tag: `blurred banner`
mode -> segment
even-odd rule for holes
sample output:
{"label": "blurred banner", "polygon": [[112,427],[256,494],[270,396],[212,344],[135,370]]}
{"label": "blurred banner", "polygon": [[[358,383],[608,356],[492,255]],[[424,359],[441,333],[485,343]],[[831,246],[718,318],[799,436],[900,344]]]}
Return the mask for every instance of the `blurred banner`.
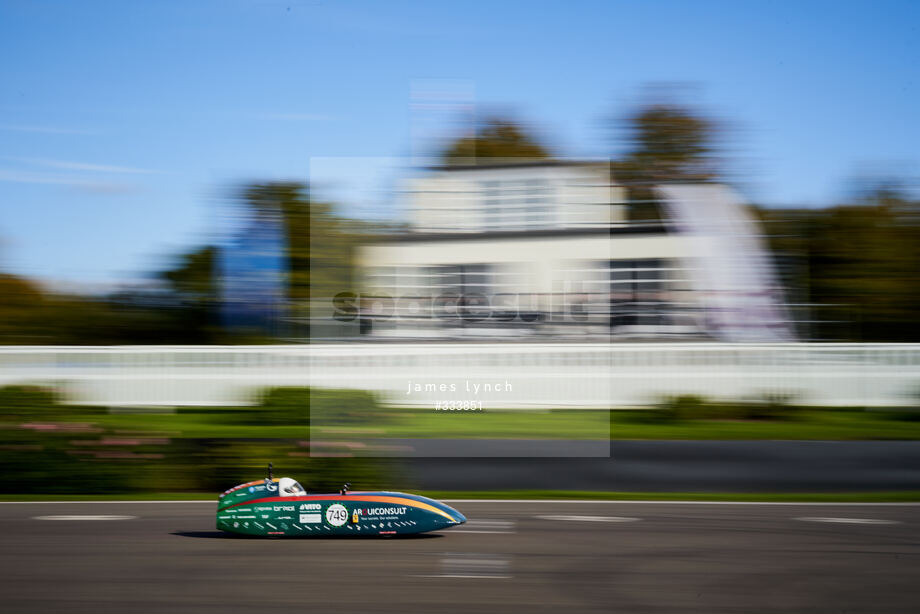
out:
{"label": "blurred banner", "polygon": [[770,257],[759,228],[747,212],[739,196],[727,186],[719,184],[665,185],[657,188],[663,199],[671,226],[687,240],[688,249],[683,257],[693,289],[702,300],[707,327],[717,339],[732,342],[785,342],[794,340],[795,336],[783,302],[782,289],[777,280]]}
{"label": "blurred banner", "polygon": [[276,334],[280,316],[283,312],[286,299],[285,279],[288,274],[287,249],[280,212],[259,210],[249,210],[242,226],[233,237],[222,246],[218,263],[220,279],[220,315],[223,326],[230,330],[258,331],[267,336]]}

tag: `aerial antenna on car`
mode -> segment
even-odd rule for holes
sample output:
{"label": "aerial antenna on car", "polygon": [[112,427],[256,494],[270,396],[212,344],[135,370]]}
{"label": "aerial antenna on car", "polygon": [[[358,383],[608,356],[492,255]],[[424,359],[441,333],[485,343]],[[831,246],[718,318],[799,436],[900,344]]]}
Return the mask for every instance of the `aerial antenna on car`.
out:
{"label": "aerial antenna on car", "polygon": [[273,466],[272,462],[268,462],[268,475],[267,479],[270,481],[273,480]]}
{"label": "aerial antenna on car", "polygon": [[351,484],[349,483],[345,483],[340,490],[340,495],[345,496],[343,495],[347,495],[349,488],[350,490]]}

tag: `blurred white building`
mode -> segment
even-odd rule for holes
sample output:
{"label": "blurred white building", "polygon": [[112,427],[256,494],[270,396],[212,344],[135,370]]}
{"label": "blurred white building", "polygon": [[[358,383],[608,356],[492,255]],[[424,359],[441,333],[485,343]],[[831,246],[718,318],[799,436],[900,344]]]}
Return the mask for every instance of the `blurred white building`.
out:
{"label": "blurred white building", "polygon": [[[363,333],[376,336],[452,338],[460,337],[547,336],[650,338],[657,337],[721,337],[722,327],[711,307],[730,310],[737,301],[725,301],[726,293],[759,296],[764,288],[717,288],[723,275],[699,275],[700,266],[726,270],[725,259],[750,260],[750,250],[760,250],[758,238],[748,236],[743,247],[724,232],[713,238],[695,231],[711,225],[704,219],[691,232],[660,221],[632,222],[625,190],[612,181],[608,163],[546,161],[488,166],[440,167],[407,182],[405,192],[411,230],[361,247],[358,260],[364,274],[363,294],[359,302]],[[689,203],[700,196],[736,213],[733,231],[756,235],[756,225],[722,186],[676,188],[661,191],[666,211],[686,213],[696,207],[704,218],[707,207]],[[740,322],[750,315],[733,314],[728,326],[745,338],[767,340],[774,334],[766,322]],[[768,274],[756,280],[761,286],[772,278]],[[761,254],[757,266],[770,266]]]}
{"label": "blurred white building", "polygon": [[602,228],[624,221],[624,190],[611,184],[608,163],[542,161],[526,163],[448,167],[434,169],[426,176],[409,180],[406,187],[410,224],[415,233],[484,233],[514,231]]}

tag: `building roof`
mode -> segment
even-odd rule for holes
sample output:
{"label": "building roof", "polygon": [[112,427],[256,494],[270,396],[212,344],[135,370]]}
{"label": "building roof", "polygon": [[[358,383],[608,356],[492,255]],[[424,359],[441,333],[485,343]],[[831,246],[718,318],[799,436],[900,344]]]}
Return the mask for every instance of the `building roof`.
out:
{"label": "building roof", "polygon": [[[493,170],[538,167],[592,167],[609,166],[609,162],[603,161],[577,160],[543,159],[522,159],[518,161],[477,163],[465,165],[461,164],[455,165],[434,165],[426,168],[435,171],[464,171]],[[489,160],[489,158],[480,158],[477,160]],[[504,158],[500,160],[510,160]]]}
{"label": "building roof", "polygon": [[420,242],[431,241],[478,241],[502,239],[522,239],[556,237],[615,235],[636,235],[667,234],[668,230],[663,223],[649,223],[624,226],[615,226],[607,228],[568,228],[510,231],[468,232],[433,233],[423,233],[417,232],[395,235],[384,235],[372,238],[371,242],[378,243]]}

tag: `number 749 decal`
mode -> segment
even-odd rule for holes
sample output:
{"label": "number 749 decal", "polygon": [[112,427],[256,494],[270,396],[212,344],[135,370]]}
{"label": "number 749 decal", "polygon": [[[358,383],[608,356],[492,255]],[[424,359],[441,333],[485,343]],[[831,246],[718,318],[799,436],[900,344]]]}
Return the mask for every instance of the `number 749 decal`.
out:
{"label": "number 749 decal", "polygon": [[331,526],[340,527],[346,524],[348,519],[348,513],[346,508],[340,504],[333,504],[327,508],[325,515],[327,521]]}

